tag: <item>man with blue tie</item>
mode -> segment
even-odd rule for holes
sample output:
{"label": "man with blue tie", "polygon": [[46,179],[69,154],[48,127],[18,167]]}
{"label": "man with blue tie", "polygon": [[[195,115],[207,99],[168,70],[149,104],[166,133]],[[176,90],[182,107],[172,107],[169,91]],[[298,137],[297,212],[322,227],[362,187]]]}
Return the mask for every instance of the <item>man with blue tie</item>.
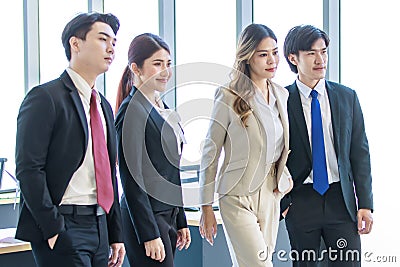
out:
{"label": "man with blue tie", "polygon": [[[293,266],[317,266],[323,257],[329,261],[329,266],[361,266],[361,247],[360,234],[368,234],[372,227],[372,211],[373,207],[372,184],[369,149],[362,111],[355,91],[340,84],[325,80],[328,58],[327,49],[329,45],[329,37],[325,32],[311,25],[301,25],[291,29],[285,38],[284,47],[285,57],[292,71],[299,75],[293,84],[286,87],[289,91],[288,108],[290,135],[290,151],[287,166],[294,180],[294,189],[281,200],[281,208],[286,224],[292,249]],[[320,251],[321,237],[324,241],[327,250]]]}

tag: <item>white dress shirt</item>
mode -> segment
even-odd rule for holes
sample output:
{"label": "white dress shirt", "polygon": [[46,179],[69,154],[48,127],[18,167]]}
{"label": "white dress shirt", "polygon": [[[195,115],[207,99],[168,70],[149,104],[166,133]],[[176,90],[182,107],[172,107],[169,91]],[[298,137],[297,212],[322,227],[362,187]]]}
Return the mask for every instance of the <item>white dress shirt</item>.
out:
{"label": "white dress shirt", "polygon": [[171,126],[174,131],[177,141],[178,152],[180,156],[182,152],[182,150],[181,143],[186,144],[186,140],[184,136],[183,131],[180,125],[181,118],[177,112],[171,109],[160,108],[156,106],[155,107],[155,108],[164,120]]}
{"label": "white dress shirt", "polygon": [[[86,116],[88,128],[88,133],[87,148],[85,156],[81,166],[76,170],[71,179],[62,199],[61,204],[90,205],[97,204],[97,195],[94,164],[92,145],[92,141],[90,123],[90,101],[92,89],[89,85],[80,75],[70,68],[67,68],[66,70],[78,90]],[[97,91],[97,104],[104,131],[104,136],[107,138],[106,124],[104,116],[100,103],[101,99]],[[67,158],[69,155],[66,155]]]}
{"label": "white dress shirt", "polygon": [[272,90],[269,90],[269,104],[266,100],[260,90],[256,89],[255,102],[259,111],[262,115],[260,119],[264,129],[267,137],[266,144],[266,163],[268,168],[279,159],[283,150],[284,145],[283,132],[283,128],[282,123],[280,119],[280,115],[276,103],[276,99],[273,94]]}
{"label": "white dress shirt", "polygon": [[[314,89],[318,92],[318,99],[320,104],[324,137],[325,151],[327,164],[328,182],[331,183],[339,181],[339,176],[337,159],[334,147],[333,130],[332,126],[331,113],[328,95],[325,86],[325,79],[321,79],[317,84]],[[307,126],[308,133],[310,145],[311,145],[311,104],[312,98],[310,95],[312,89],[307,86],[300,81],[296,79],[296,83],[299,90],[305,119]],[[311,170],[310,176],[303,183],[313,183],[313,173]]]}

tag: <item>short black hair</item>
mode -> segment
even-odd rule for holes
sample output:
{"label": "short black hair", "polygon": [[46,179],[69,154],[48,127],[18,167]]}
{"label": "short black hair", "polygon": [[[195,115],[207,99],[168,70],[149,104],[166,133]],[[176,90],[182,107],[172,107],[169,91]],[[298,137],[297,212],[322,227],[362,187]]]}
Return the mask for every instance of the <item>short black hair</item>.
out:
{"label": "short black hair", "polygon": [[62,38],[61,36],[62,41],[68,61],[70,61],[71,57],[71,48],[69,42],[70,38],[74,36],[80,39],[85,40],[88,32],[92,29],[92,25],[96,22],[102,22],[108,24],[112,29],[115,35],[120,27],[120,23],[117,17],[110,13],[106,14],[99,13],[95,12],[89,13],[83,13],[79,14],[70,21],[65,27],[62,33]]}
{"label": "short black hair", "polygon": [[330,40],[328,35],[322,30],[314,26],[310,25],[300,25],[294,27],[290,29],[285,39],[283,49],[284,47],[284,55],[287,61],[292,72],[297,74],[298,72],[297,66],[290,62],[289,57],[290,54],[299,55],[299,51],[310,51],[312,46],[318,39],[322,38],[328,48]]}

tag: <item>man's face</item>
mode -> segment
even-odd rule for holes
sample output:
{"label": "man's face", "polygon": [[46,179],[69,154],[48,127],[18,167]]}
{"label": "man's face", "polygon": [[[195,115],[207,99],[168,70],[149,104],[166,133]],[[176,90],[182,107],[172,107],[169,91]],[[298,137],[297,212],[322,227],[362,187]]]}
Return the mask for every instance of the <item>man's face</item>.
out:
{"label": "man's face", "polygon": [[299,78],[300,81],[311,88],[313,88],[317,84],[319,80],[325,78],[326,71],[328,60],[327,48],[324,39],[320,38],[321,39],[316,40],[312,46],[310,51],[299,51],[299,55],[290,54],[289,58],[292,63],[297,66]]}
{"label": "man's face", "polygon": [[116,42],[116,38],[114,33],[112,29],[108,24],[101,22],[96,22],[92,25],[92,29],[88,32],[86,36],[86,40],[78,39],[78,50],[76,56],[76,63],[78,63],[80,68],[86,73],[92,73],[98,75],[107,71],[109,67],[114,59],[114,47]]}

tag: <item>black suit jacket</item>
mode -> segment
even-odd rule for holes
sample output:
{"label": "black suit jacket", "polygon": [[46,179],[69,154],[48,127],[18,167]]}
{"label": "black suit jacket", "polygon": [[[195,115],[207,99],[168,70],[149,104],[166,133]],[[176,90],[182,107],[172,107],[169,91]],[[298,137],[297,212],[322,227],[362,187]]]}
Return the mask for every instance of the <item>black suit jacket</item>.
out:
{"label": "black suit jacket", "polygon": [[[356,221],[357,210],[362,208],[373,209],[372,183],[370,162],[369,147],[365,131],[363,115],[358,98],[355,91],[337,83],[326,81],[326,87],[331,111],[334,145],[338,163],[340,182],[346,207],[353,221]],[[287,166],[294,180],[294,187],[292,193],[296,190],[301,190],[304,181],[309,175],[312,169],[312,157],[308,133],[299,92],[295,81],[292,85],[285,87],[289,90],[288,106],[288,110],[290,134],[290,140],[289,144],[291,152],[288,157]],[[281,200],[281,211],[285,210],[291,204],[291,198],[290,193]]]}
{"label": "black suit jacket", "polygon": [[179,167],[180,159],[176,137],[172,128],[165,121],[152,105],[139,90],[133,88],[128,97],[122,102],[116,117],[115,123],[117,131],[118,147],[118,161],[121,180],[124,191],[121,204],[122,208],[128,208],[138,240],[141,243],[161,237],[154,216],[155,212],[179,207],[176,224],[179,229],[187,227],[183,206]]}
{"label": "black suit jacket", "polygon": [[[45,240],[64,230],[64,218],[58,211],[57,207],[60,203],[73,174],[81,165],[85,156],[88,140],[88,127],[85,112],[78,92],[66,70],[59,78],[34,88],[25,97],[20,108],[17,124],[16,151],[16,176],[20,183],[22,198],[22,206],[16,234],[17,239],[32,241]],[[107,217],[109,239],[110,243],[122,242],[122,229],[116,178],[116,137],[112,109],[106,99],[101,94],[101,104],[107,126],[107,143],[114,189],[114,203]]]}

